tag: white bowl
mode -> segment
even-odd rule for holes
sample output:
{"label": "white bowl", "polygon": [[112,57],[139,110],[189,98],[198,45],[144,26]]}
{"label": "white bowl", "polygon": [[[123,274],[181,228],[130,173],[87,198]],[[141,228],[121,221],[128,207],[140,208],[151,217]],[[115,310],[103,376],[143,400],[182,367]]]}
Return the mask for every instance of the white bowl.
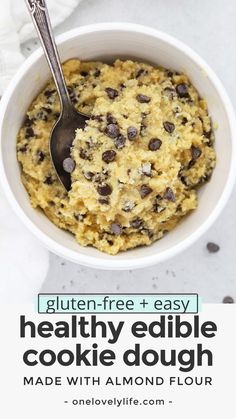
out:
{"label": "white bowl", "polygon": [[75,57],[85,60],[101,59],[110,61],[117,57],[123,58],[128,57],[135,58],[163,66],[168,68],[186,72],[202,96],[206,98],[213,121],[218,124],[218,128],[215,132],[216,138],[217,165],[210,182],[203,186],[199,192],[199,207],[162,239],[147,247],[139,248],[114,256],[110,256],[90,247],[82,247],[78,245],[72,235],[57,228],[40,212],[30,206],[28,196],[21,182],[19,166],[16,157],[16,137],[27,110],[33,99],[41,90],[50,76],[49,70],[41,49],[30,56],[15,76],[2,99],[0,107],[0,134],[1,140],[0,177],[7,196],[13,208],[25,224],[44,244],[48,249],[65,258],[77,263],[96,268],[116,270],[145,267],[165,260],[184,250],[203,234],[213,223],[224,207],[229,197],[235,179],[236,169],[236,157],[235,142],[236,126],[233,108],[223,86],[209,66],[195,53],[182,43],[166,34],[147,27],[126,23],[101,23],[82,27],[71,31],[60,36],[57,41],[62,61]]}

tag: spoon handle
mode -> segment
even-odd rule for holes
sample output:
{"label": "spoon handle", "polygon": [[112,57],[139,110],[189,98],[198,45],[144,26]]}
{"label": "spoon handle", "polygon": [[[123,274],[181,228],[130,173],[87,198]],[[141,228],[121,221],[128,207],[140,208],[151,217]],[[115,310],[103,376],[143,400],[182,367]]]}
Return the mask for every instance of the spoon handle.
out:
{"label": "spoon handle", "polygon": [[70,99],[63,74],[58,53],[53,34],[50,20],[48,11],[45,0],[25,0],[30,13],[34,24],[39,36],[42,45],[50,68],[56,85],[60,100],[61,104],[62,111],[69,109],[72,107]]}

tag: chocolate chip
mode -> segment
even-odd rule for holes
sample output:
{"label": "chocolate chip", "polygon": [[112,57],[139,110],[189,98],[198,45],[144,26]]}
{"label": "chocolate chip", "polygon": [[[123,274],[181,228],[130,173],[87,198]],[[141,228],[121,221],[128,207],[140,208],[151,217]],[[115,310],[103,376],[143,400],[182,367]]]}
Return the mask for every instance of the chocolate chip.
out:
{"label": "chocolate chip", "polygon": [[136,96],[136,100],[140,103],[149,103],[151,100],[151,98],[143,94],[139,94]]}
{"label": "chocolate chip", "polygon": [[101,122],[103,121],[103,119],[102,115],[93,115],[92,114],[91,119],[96,121]]}
{"label": "chocolate chip", "polygon": [[147,184],[143,184],[141,187],[139,193],[140,191],[140,195],[143,200],[146,196],[148,196],[152,191],[152,190]]}
{"label": "chocolate chip", "polygon": [[52,112],[52,109],[47,107],[42,107],[42,111],[43,110],[49,114],[53,113]]}
{"label": "chocolate chip", "polygon": [[22,153],[26,153],[27,149],[27,145],[24,145],[17,150]]}
{"label": "chocolate chip", "polygon": [[225,298],[224,296],[223,303],[226,304],[234,304],[234,299],[230,296],[226,296]]}
{"label": "chocolate chip", "polygon": [[162,141],[160,139],[156,138],[152,138],[149,142],[148,146],[149,150],[154,151],[159,150],[162,144]]}
{"label": "chocolate chip", "polygon": [[107,113],[106,120],[107,118],[107,123],[110,124],[117,124],[117,120],[116,119],[111,113]]}
{"label": "chocolate chip", "polygon": [[193,146],[191,147],[192,159],[195,161],[201,156],[202,152],[200,148]]}
{"label": "chocolate chip", "polygon": [[114,161],[116,157],[116,151],[114,150],[106,150],[102,155],[102,159],[105,163],[109,163]]}
{"label": "chocolate chip", "polygon": [[166,87],[163,91],[164,95],[168,97],[168,98],[172,100],[176,94],[175,89],[170,87]]}
{"label": "chocolate chip", "polygon": [[113,138],[117,138],[120,132],[118,127],[116,126],[118,125],[112,124],[108,124],[105,130],[105,134],[109,137],[115,139]]}
{"label": "chocolate chip", "polygon": [[99,198],[98,201],[101,205],[109,205],[109,201],[110,203],[109,198]]}
{"label": "chocolate chip", "polygon": [[163,198],[169,201],[174,202],[176,201],[176,199],[175,195],[173,191],[170,187],[168,187],[165,192],[163,196]]}
{"label": "chocolate chip", "polygon": [[88,76],[89,73],[85,71],[81,71],[80,74],[80,75],[84,77]]}
{"label": "chocolate chip", "polygon": [[33,124],[35,120],[35,118],[31,118],[27,115],[24,122],[24,126],[27,127],[31,127]]}
{"label": "chocolate chip", "polygon": [[120,84],[120,89],[123,90],[126,88],[126,85],[123,83]]}
{"label": "chocolate chip", "polygon": [[206,246],[209,253],[216,253],[220,250],[220,246],[215,243],[211,242],[207,243],[207,246]]}
{"label": "chocolate chip", "polygon": [[98,186],[97,190],[100,195],[102,196],[106,196],[111,194],[112,192],[112,187],[111,189],[110,185],[106,184],[102,185],[98,185]]}
{"label": "chocolate chip", "polygon": [[154,235],[153,231],[147,228],[145,228],[141,230],[142,235],[143,234],[146,234],[149,238],[150,240],[153,239]]}
{"label": "chocolate chip", "polygon": [[108,86],[105,90],[109,98],[113,100],[114,99],[119,95],[118,91],[115,89],[109,87]]}
{"label": "chocolate chip", "polygon": [[139,229],[143,228],[143,220],[141,218],[137,218],[135,219],[130,222],[130,226],[135,229]]}
{"label": "chocolate chip", "polygon": [[146,70],[142,68],[141,69],[140,68],[136,74],[136,79],[143,75],[146,75],[148,73],[147,70]]}
{"label": "chocolate chip", "polygon": [[126,139],[121,133],[114,141],[115,146],[118,150],[124,148],[125,146]]}
{"label": "chocolate chip", "polygon": [[87,150],[81,149],[80,148],[80,152],[79,154],[80,158],[86,160],[90,160],[90,156]]}
{"label": "chocolate chip", "polygon": [[75,167],[75,161],[71,158],[69,157],[63,160],[63,167],[64,171],[68,173],[72,173],[74,171]]}
{"label": "chocolate chip", "polygon": [[211,139],[212,132],[211,128],[209,131],[203,131],[203,134],[206,138]]}
{"label": "chocolate chip", "polygon": [[37,154],[38,162],[43,162],[45,158],[45,153],[41,151],[38,151]]}
{"label": "chocolate chip", "polygon": [[115,235],[121,235],[122,233],[122,226],[120,224],[116,223],[112,223],[111,228],[111,232]]}
{"label": "chocolate chip", "polygon": [[26,139],[34,137],[35,134],[33,129],[30,127],[29,127],[26,129],[25,136]]}
{"label": "chocolate chip", "polygon": [[131,210],[135,207],[135,203],[131,201],[125,201],[124,206],[122,209],[124,210],[122,211],[128,212],[133,211]]}
{"label": "chocolate chip", "polygon": [[53,179],[50,175],[45,178],[44,183],[48,185],[52,185],[54,181],[53,180]]}
{"label": "chocolate chip", "polygon": [[183,117],[181,123],[183,124],[181,125],[186,125],[186,124],[188,121],[189,120],[185,117]]}
{"label": "chocolate chip", "polygon": [[136,138],[138,134],[138,132],[137,128],[133,127],[128,127],[127,131],[128,139],[131,141],[135,139],[136,139]]}
{"label": "chocolate chip", "polygon": [[167,132],[171,134],[175,129],[175,124],[171,122],[167,121],[166,120],[163,124],[164,128]]}
{"label": "chocolate chip", "polygon": [[47,99],[51,97],[56,91],[55,89],[53,90],[47,90],[44,92],[44,96],[45,95]]}
{"label": "chocolate chip", "polygon": [[188,98],[189,96],[188,90],[188,86],[184,83],[181,83],[176,86],[176,91],[177,93],[180,98]]}
{"label": "chocolate chip", "polygon": [[89,181],[93,181],[92,180],[94,176],[94,173],[90,171],[86,172],[84,174],[85,179]]}

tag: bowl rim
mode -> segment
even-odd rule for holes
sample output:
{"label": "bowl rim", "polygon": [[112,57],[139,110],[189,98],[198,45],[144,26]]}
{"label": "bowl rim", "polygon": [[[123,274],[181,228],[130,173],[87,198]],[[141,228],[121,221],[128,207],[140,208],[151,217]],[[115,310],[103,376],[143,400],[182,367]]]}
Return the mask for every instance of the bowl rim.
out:
{"label": "bowl rim", "polygon": [[221,81],[208,64],[191,48],[181,41],[166,33],[147,26],[125,22],[114,22],[110,23],[99,23],[82,26],[66,32],[56,37],[57,44],[61,44],[70,39],[85,34],[100,31],[121,31],[136,32],[158,38],[178,49],[206,72],[211,82],[217,91],[220,97],[227,115],[229,123],[232,151],[229,171],[226,183],[223,191],[218,202],[208,217],[196,230],[183,240],[170,248],[156,253],[152,255],[144,256],[138,254],[136,259],[123,259],[119,253],[119,260],[114,256],[106,255],[99,259],[98,257],[81,254],[76,251],[68,249],[51,238],[41,231],[24,212],[14,195],[8,182],[4,166],[4,159],[2,153],[2,128],[5,112],[15,88],[25,73],[31,66],[36,61],[43,55],[43,50],[40,48],[29,56],[19,69],[11,81],[2,98],[0,104],[0,181],[6,196],[12,208],[26,226],[44,245],[47,249],[64,258],[71,261],[88,267],[106,270],[121,270],[142,268],[156,264],[175,256],[190,246],[211,227],[225,206],[229,198],[233,188],[236,177],[236,143],[235,139],[236,127],[236,122],[234,110],[228,95]]}

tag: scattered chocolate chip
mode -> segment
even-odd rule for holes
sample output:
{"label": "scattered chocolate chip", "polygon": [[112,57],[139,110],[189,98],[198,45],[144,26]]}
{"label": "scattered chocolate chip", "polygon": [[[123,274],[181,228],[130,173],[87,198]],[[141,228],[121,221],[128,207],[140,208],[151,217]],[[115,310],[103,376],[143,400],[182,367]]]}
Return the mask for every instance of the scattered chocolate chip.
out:
{"label": "scattered chocolate chip", "polygon": [[112,223],[111,228],[111,232],[115,235],[121,235],[122,233],[122,226],[120,224],[116,223]]}
{"label": "scattered chocolate chip", "polygon": [[25,132],[25,137],[26,139],[34,137],[35,134],[33,129],[30,127],[28,127]]}
{"label": "scattered chocolate chip", "polygon": [[85,217],[86,219],[86,214],[82,214],[78,213],[79,214],[74,214],[74,218],[78,221],[80,222],[84,221]]}
{"label": "scattered chocolate chip", "polygon": [[131,141],[135,139],[136,139],[137,135],[138,135],[138,131],[136,127],[128,127],[127,131],[128,139]]}
{"label": "scattered chocolate chip", "polygon": [[120,84],[120,89],[123,90],[126,88],[126,85],[123,83]]}
{"label": "scattered chocolate chip", "polygon": [[163,124],[164,128],[167,132],[171,134],[175,129],[175,124],[171,122],[167,121],[166,120]]}
{"label": "scattered chocolate chip", "polygon": [[81,76],[86,77],[87,77],[89,73],[86,71],[81,71],[80,74]]}
{"label": "scattered chocolate chip", "polygon": [[152,191],[152,190],[147,184],[143,184],[141,187],[139,193],[140,191],[140,195],[143,200],[146,196],[148,196]]}
{"label": "scattered chocolate chip", "polygon": [[54,181],[53,180],[53,179],[50,175],[45,178],[44,183],[48,185],[52,185]]}
{"label": "scattered chocolate chip", "polygon": [[44,96],[45,95],[47,99],[51,97],[56,91],[55,89],[53,90],[47,90],[44,92]]}
{"label": "scattered chocolate chip", "polygon": [[143,228],[143,220],[141,218],[137,218],[135,219],[130,222],[130,226],[135,229],[139,229]]}
{"label": "scattered chocolate chip", "polygon": [[100,195],[102,196],[106,196],[111,194],[112,192],[112,187],[111,189],[110,185],[106,184],[102,185],[98,185],[98,186],[97,190]]}
{"label": "scattered chocolate chip", "polygon": [[115,146],[118,150],[124,148],[125,146],[126,139],[121,133],[115,140],[114,138],[114,142]]}
{"label": "scattered chocolate chip", "polygon": [[86,180],[91,181],[93,180],[94,174],[93,172],[89,171],[84,173],[83,173]]}
{"label": "scattered chocolate chip", "polygon": [[105,163],[109,163],[114,161],[116,157],[116,151],[114,150],[106,150],[102,155],[102,159]]}
{"label": "scattered chocolate chip", "polygon": [[26,153],[27,149],[27,145],[24,145],[17,150],[22,153]]}
{"label": "scattered chocolate chip", "polygon": [[215,243],[211,242],[207,243],[207,246],[206,246],[209,253],[216,253],[220,250],[220,246]]}
{"label": "scattered chocolate chip", "polygon": [[101,74],[101,73],[100,69],[96,69],[94,73],[94,77],[96,78],[100,76]]}
{"label": "scattered chocolate chip", "polygon": [[63,160],[63,167],[64,171],[68,173],[72,173],[74,171],[75,167],[75,161],[71,158],[69,157]]}
{"label": "scattered chocolate chip", "polygon": [[131,212],[134,207],[135,207],[135,203],[132,201],[125,201],[124,206],[122,209],[123,209],[123,211],[127,212]]}
{"label": "scattered chocolate chip", "polygon": [[226,296],[225,298],[224,296],[223,303],[226,304],[234,304],[234,299],[230,296]]}
{"label": "scattered chocolate chip", "polygon": [[180,98],[188,98],[189,96],[188,90],[188,86],[184,83],[181,83],[176,86],[176,91],[177,93]]}
{"label": "scattered chocolate chip", "polygon": [[193,146],[191,147],[192,159],[195,161],[201,156],[202,152],[200,148]]}
{"label": "scattered chocolate chip", "polygon": [[203,131],[203,134],[206,138],[211,139],[212,132],[211,128],[209,131]]}
{"label": "scattered chocolate chip", "polygon": [[138,70],[138,73],[137,71],[135,78],[136,76],[136,79],[143,75],[146,75],[147,74],[147,70],[146,70],[142,68]]}
{"label": "scattered chocolate chip", "polygon": [[110,124],[117,124],[117,120],[116,119],[111,113],[107,113],[106,120],[107,118],[107,123]]}
{"label": "scattered chocolate chip", "polygon": [[136,97],[137,101],[140,103],[149,103],[151,100],[151,98],[143,94],[138,94]]}
{"label": "scattered chocolate chip", "polygon": [[39,163],[40,161],[40,163],[44,161],[45,157],[45,153],[40,150],[40,151],[37,152],[37,157]]}
{"label": "scattered chocolate chip", "polygon": [[109,137],[114,139],[117,138],[120,133],[120,131],[117,125],[113,124],[108,124],[105,130],[105,134]]}
{"label": "scattered chocolate chip", "polygon": [[114,99],[119,95],[118,91],[115,89],[109,87],[108,86],[105,90],[109,98],[113,100]]}
{"label": "scattered chocolate chip", "polygon": [[27,115],[24,122],[24,126],[27,127],[31,127],[33,124],[35,120],[35,118],[31,118]]}
{"label": "scattered chocolate chip", "polygon": [[99,198],[98,201],[101,205],[109,205],[109,201],[110,203],[109,198]]}
{"label": "scattered chocolate chip", "polygon": [[176,201],[176,199],[175,195],[173,191],[170,187],[168,187],[165,192],[163,196],[163,198],[169,201],[174,202]]}
{"label": "scattered chocolate chip", "polygon": [[152,138],[149,142],[148,147],[150,151],[155,151],[159,150],[162,144],[162,141],[160,139],[156,138]]}
{"label": "scattered chocolate chip", "polygon": [[103,121],[103,119],[102,115],[93,115],[92,114],[91,119],[96,121],[101,122]]}
{"label": "scattered chocolate chip", "polygon": [[176,94],[175,89],[170,87],[166,87],[163,91],[164,95],[168,97],[169,99],[173,100],[173,99]]}
{"label": "scattered chocolate chip", "polygon": [[146,234],[148,236],[150,240],[153,239],[154,235],[153,231],[147,228],[143,228],[141,231],[142,234]]}
{"label": "scattered chocolate chip", "polygon": [[90,156],[87,150],[81,149],[80,148],[80,152],[79,154],[80,158],[86,160],[90,160]]}
{"label": "scattered chocolate chip", "polygon": [[186,124],[188,121],[189,120],[185,117],[183,117],[181,123],[183,124],[181,125],[186,125]]}

